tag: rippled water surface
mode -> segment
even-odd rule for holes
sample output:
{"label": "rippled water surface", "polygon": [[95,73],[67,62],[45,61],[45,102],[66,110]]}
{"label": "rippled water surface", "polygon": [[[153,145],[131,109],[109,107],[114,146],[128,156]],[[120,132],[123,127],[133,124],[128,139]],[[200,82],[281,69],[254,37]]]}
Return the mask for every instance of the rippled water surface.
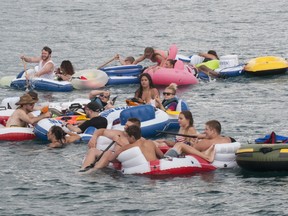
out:
{"label": "rippled water surface", "polygon": [[[141,0],[129,1],[125,0],[119,1],[64,0],[60,1],[11,0],[1,2],[0,61],[0,76],[14,75],[24,68],[19,58],[20,54],[39,55],[43,45],[51,46],[54,61],[58,64],[65,59],[70,59],[77,70],[96,67],[111,59],[115,54],[139,56],[147,45],[166,50],[173,43],[177,44],[180,53],[187,56],[214,48],[220,55],[237,54],[240,62],[244,63],[257,56],[272,55],[287,58],[287,31],[288,9],[286,0],[272,1],[225,0],[205,1],[171,1],[165,0],[155,1]],[[85,144],[71,145],[61,150],[44,151],[45,145],[35,145],[35,142],[1,142],[0,151],[0,178],[1,184],[0,215],[165,215],[241,215],[288,215],[286,204],[287,172],[256,173],[244,171],[239,168],[231,170],[218,170],[214,172],[185,177],[158,179],[135,176],[123,176],[108,170],[100,171],[92,176],[81,176],[77,172],[86,149]],[[273,131],[288,136],[286,119],[288,113],[286,105],[287,95],[287,75],[265,78],[250,78],[244,77],[213,81],[208,83],[204,82],[194,86],[181,87],[178,92],[180,97],[187,101],[193,113],[197,130],[202,131],[206,120],[217,119],[222,123],[224,134],[232,136],[244,144]],[[39,93],[41,100],[60,101],[87,96],[89,91],[75,91],[71,93]],[[132,96],[137,87],[136,85],[106,87],[118,96],[117,105],[123,105],[125,98]],[[9,89],[0,89],[1,99],[23,93]],[[144,62],[145,67],[150,62]]]}

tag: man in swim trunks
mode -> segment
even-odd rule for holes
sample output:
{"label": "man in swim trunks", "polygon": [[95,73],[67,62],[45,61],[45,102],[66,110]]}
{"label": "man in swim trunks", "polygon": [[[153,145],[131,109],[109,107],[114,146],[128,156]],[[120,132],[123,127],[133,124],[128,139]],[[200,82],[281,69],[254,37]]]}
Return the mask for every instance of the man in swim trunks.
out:
{"label": "man in swim trunks", "polygon": [[23,61],[31,63],[39,63],[38,67],[38,71],[37,71],[32,75],[35,77],[39,77],[49,79],[54,79],[54,70],[55,66],[52,60],[51,59],[52,50],[48,47],[46,46],[42,48],[41,56],[39,57],[28,57],[23,55],[20,57]]}
{"label": "man in swim trunks", "polygon": [[35,118],[32,114],[28,114],[33,111],[34,106],[37,101],[37,98],[33,99],[29,94],[25,94],[19,98],[21,99],[16,103],[14,104],[19,105],[19,106],[13,113],[8,120],[6,124],[6,127],[27,127],[30,123],[31,125],[36,123],[42,119],[51,117],[51,113],[47,112],[36,117]]}

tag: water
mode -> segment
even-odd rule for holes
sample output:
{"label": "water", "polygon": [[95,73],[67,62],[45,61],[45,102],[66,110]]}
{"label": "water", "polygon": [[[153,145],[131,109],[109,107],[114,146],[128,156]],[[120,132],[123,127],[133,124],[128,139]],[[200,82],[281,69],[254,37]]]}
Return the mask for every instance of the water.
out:
{"label": "water", "polygon": [[[0,48],[1,46],[0,76],[13,75],[22,70],[23,66],[19,58],[20,54],[39,55],[43,45],[51,46],[53,59],[59,65],[63,59],[70,59],[77,70],[97,67],[112,58],[115,54],[139,56],[147,45],[166,50],[173,43],[177,44],[180,53],[187,56],[214,48],[220,55],[237,54],[240,62],[244,63],[257,56],[272,55],[287,58],[287,4],[285,0],[249,1],[224,0],[206,1],[170,1],[166,0],[154,1],[143,0],[127,1],[56,0],[40,1],[33,0],[19,1],[1,1],[1,15]],[[45,145],[37,145],[33,142],[2,142],[0,148],[0,176],[1,184],[0,215],[175,215],[241,215],[288,215],[284,205],[286,199],[287,173],[275,172],[261,174],[245,171],[239,168],[231,170],[218,170],[214,172],[185,177],[158,179],[135,176],[122,176],[109,170],[103,170],[91,176],[81,176],[77,172],[86,149],[85,145],[72,145],[60,150],[45,151]],[[223,134],[232,136],[244,144],[273,131],[288,136],[286,123],[287,75],[266,78],[235,78],[180,88],[178,93],[191,107],[197,128],[201,133],[207,120],[218,119],[223,125]],[[75,91],[71,93],[39,93],[41,101],[64,101],[88,95],[88,91]],[[123,106],[126,98],[132,96],[137,87],[136,85],[109,87],[113,95],[118,95],[116,103]],[[0,98],[21,95],[22,92],[9,89],[1,89]],[[145,67],[150,62],[144,62]]]}

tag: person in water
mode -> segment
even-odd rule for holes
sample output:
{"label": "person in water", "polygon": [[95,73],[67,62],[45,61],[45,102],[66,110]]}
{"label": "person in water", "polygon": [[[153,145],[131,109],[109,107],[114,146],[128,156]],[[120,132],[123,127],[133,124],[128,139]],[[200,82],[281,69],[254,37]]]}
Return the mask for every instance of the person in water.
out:
{"label": "person in water", "polygon": [[161,101],[159,96],[155,96],[156,106],[157,107],[164,111],[168,110],[173,111],[175,111],[177,107],[178,103],[178,100],[176,96],[177,84],[173,83],[172,83],[167,87],[166,87],[163,93],[164,98],[162,102]]}
{"label": "person in water", "polygon": [[54,125],[54,126],[51,127],[48,132],[47,135],[48,140],[52,142],[47,146],[50,148],[61,148],[68,144],[69,144],[81,139],[81,138],[78,134],[70,132],[66,132],[59,126]]}

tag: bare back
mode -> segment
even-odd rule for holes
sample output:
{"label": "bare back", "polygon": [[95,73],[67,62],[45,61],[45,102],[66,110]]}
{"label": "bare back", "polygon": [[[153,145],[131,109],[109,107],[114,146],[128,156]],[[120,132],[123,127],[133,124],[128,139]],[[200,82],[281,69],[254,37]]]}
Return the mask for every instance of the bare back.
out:
{"label": "bare back", "polygon": [[129,145],[129,149],[130,148],[137,146],[139,147],[142,153],[146,159],[148,161],[150,161],[157,160],[159,156],[160,159],[163,155],[163,154],[160,149],[157,148],[154,143],[150,140],[146,140],[142,138],[138,140],[133,144]]}

